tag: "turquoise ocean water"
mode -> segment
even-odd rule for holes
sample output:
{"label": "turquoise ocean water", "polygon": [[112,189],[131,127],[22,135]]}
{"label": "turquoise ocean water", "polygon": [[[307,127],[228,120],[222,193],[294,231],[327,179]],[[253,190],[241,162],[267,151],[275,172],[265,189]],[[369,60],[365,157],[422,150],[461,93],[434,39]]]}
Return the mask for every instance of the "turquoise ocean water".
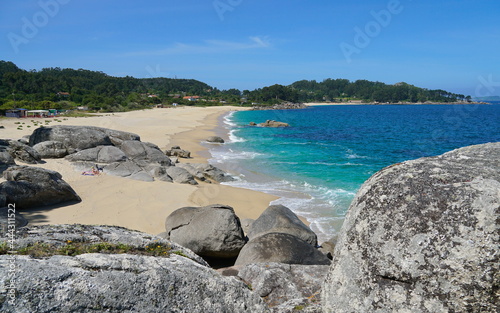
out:
{"label": "turquoise ocean water", "polygon": [[[327,240],[338,232],[350,203],[361,184],[377,171],[392,164],[421,157],[438,155],[463,146],[500,141],[500,102],[492,105],[395,105],[373,106],[320,106],[299,110],[249,111],[232,112],[223,118],[230,140],[223,145],[210,147],[211,163],[237,175],[237,181],[227,184],[265,192],[281,197],[272,204],[283,204],[308,220],[321,241]],[[290,123],[290,128],[265,128],[248,126],[250,122],[260,123],[270,119]]]}

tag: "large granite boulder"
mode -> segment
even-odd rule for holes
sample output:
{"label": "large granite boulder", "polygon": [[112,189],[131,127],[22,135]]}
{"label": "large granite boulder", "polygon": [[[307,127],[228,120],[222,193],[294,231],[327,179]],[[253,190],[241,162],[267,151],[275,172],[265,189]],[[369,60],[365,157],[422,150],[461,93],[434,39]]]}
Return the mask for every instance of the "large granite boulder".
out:
{"label": "large granite boulder", "polygon": [[229,276],[236,276],[240,278],[248,284],[252,286],[253,291],[261,297],[270,307],[273,312],[321,312],[320,295],[321,287],[329,268],[329,265],[294,265],[279,263],[259,263],[231,267],[218,270],[222,275]]}
{"label": "large granite boulder", "polygon": [[99,146],[97,147],[83,150],[67,156],[66,159],[70,161],[75,162],[82,161],[82,162],[105,163],[122,162],[127,160],[127,157],[124,152],[117,147],[113,146]]}
{"label": "large granite boulder", "polygon": [[[0,255],[0,263],[9,264],[13,261],[16,266],[15,289],[10,289],[9,266],[0,266],[0,285],[4,286],[1,291],[1,311],[6,313],[31,312],[142,312],[146,313],[167,312],[249,312],[268,312],[267,305],[242,282],[232,277],[224,277],[211,269],[188,250],[158,237],[114,227],[72,225],[48,226],[23,228],[18,236],[20,245],[44,243],[41,250],[53,247],[76,256],[58,255],[36,258],[25,255]],[[167,252],[154,257],[145,253],[129,253],[113,254],[113,252],[77,254],[82,246],[105,250],[111,247],[132,248],[152,253],[156,250]],[[15,300],[11,301],[10,294],[11,290],[15,292]],[[39,235],[42,230],[45,234]]]}
{"label": "large granite boulder", "polygon": [[296,216],[296,214],[286,207],[282,205],[271,205],[260,215],[258,219],[253,222],[247,235],[250,240],[262,235],[269,233],[286,233],[297,237],[307,242],[315,247],[317,246],[317,235]]}
{"label": "large granite boulder", "polygon": [[24,209],[34,207],[57,204],[70,201],[80,201],[81,199],[71,187],[63,180],[61,175],[57,172],[36,167],[20,166],[15,166],[9,168],[3,172],[3,176],[7,181],[0,183],[0,195],[4,195],[7,203],[15,204],[17,209]]}
{"label": "large granite boulder", "polygon": [[236,215],[232,207],[223,205],[211,205],[203,207],[185,207],[177,210],[167,217],[165,224],[166,231],[169,239],[192,250],[200,256],[222,258],[232,258],[236,257],[245,243],[245,239],[239,219]]}
{"label": "large granite boulder", "polygon": [[197,179],[202,181],[211,182],[212,180],[216,182],[225,182],[234,181],[234,178],[220,169],[209,164],[195,163],[180,163],[175,166],[182,168],[186,170]]}
{"label": "large granite boulder", "polygon": [[192,164],[188,163],[180,163],[176,164],[176,167],[184,169],[195,178],[198,180],[208,182],[204,174],[200,171],[193,167]]}
{"label": "large granite boulder", "polygon": [[218,168],[210,164],[198,163],[190,163],[191,166],[196,170],[200,172],[208,179],[218,182],[230,182],[235,180],[234,178],[225,172]]}
{"label": "large granite boulder", "polygon": [[268,233],[255,238],[247,243],[240,252],[234,265],[242,265],[254,263],[264,263],[273,262],[291,264],[316,265],[329,265],[330,261],[326,256],[306,241],[292,235],[284,233]]}
{"label": "large granite boulder", "polygon": [[171,166],[166,168],[166,172],[168,176],[172,178],[174,182],[178,183],[196,185],[198,184],[194,178],[194,176],[189,173],[186,169],[175,166]]}
{"label": "large granite boulder", "polygon": [[42,163],[40,156],[37,151],[28,145],[19,141],[11,140],[9,142],[8,150],[12,157],[21,161],[25,163],[32,164],[37,164]]}
{"label": "large granite boulder", "polygon": [[172,146],[170,150],[166,150],[165,153],[167,156],[171,157],[186,158],[190,158],[191,156],[191,152],[180,148],[179,146]]}
{"label": "large granite boulder", "polygon": [[56,141],[45,141],[35,144],[32,148],[37,151],[41,158],[61,158],[69,154],[67,149],[62,142]]}
{"label": "large granite boulder", "polygon": [[[122,177],[133,178],[143,177],[143,178],[147,177],[145,180],[148,181],[152,181],[152,176],[134,162],[129,160],[122,162],[114,162],[103,166],[104,173],[108,175],[118,176]],[[139,180],[143,180],[145,179],[137,179]]]}
{"label": "large granite boulder", "polygon": [[10,153],[9,152],[7,146],[1,146],[0,144],[0,173],[3,173],[4,169],[5,170],[11,166],[15,166],[16,164],[14,159]]}
{"label": "large granite boulder", "polygon": [[156,179],[161,180],[159,181],[173,182],[173,180],[167,173],[167,171],[168,167],[164,166],[156,165],[152,165],[145,168],[145,169],[150,175]]}
{"label": "large granite boulder", "polygon": [[115,130],[114,129],[104,128],[97,128],[100,130],[104,132],[109,137],[112,144],[116,146],[120,146],[123,142],[132,140],[133,141],[140,141],[140,136],[136,134],[128,132]]}
{"label": "large granite boulder", "polygon": [[37,128],[31,135],[29,141],[31,147],[41,142],[48,141],[57,141],[63,143],[69,154],[79,151],[103,145],[119,145],[125,140],[140,140],[140,137],[136,134],[97,127],[89,126],[77,126],[59,125],[57,126]]}
{"label": "large granite boulder", "polygon": [[349,209],[334,254],[331,268],[322,290],[323,311],[329,312],[498,312],[500,276],[499,245],[500,183],[500,143],[491,143],[458,149],[439,156],[419,159],[387,167],[374,175],[361,187]]}
{"label": "large granite boulder", "polygon": [[168,166],[172,165],[171,160],[156,146],[152,144],[133,140],[123,141],[120,147],[127,157],[132,160],[136,163],[141,166],[145,166],[153,164],[156,164],[164,166]]}

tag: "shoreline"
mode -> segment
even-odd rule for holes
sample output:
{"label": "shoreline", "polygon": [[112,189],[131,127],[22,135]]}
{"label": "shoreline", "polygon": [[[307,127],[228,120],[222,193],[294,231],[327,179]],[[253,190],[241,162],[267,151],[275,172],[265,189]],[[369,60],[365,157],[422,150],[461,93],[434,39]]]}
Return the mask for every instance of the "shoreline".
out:
{"label": "shoreline", "polygon": [[450,105],[492,105],[491,103],[479,102],[463,103],[459,102],[443,103],[379,103],[365,102],[361,103],[355,102],[356,103],[346,102],[342,102],[338,103],[334,102],[314,102],[310,103],[304,103],[305,106],[335,106],[358,105],[370,105],[374,106],[395,105]]}
{"label": "shoreline", "polygon": [[[201,206],[211,204],[224,204],[232,206],[240,219],[257,218],[276,197],[256,191],[217,184],[200,183],[196,186],[158,181],[146,182],[108,175],[96,176],[82,176],[80,171],[75,170],[70,163],[64,159],[45,159],[45,164],[30,165],[15,161],[19,165],[27,165],[45,168],[59,172],[83,200],[79,202],[20,211],[32,225],[53,224],[69,224],[114,225],[144,232],[154,235],[164,232],[164,223],[167,216],[177,209],[186,206]],[[202,145],[202,141],[215,133],[218,118],[229,111],[242,108],[225,106],[204,108],[194,107],[163,108],[102,115],[94,117],[56,118],[62,122],[51,121],[49,126],[60,125],[78,125],[95,126],[126,131],[138,134],[143,142],[151,142],[159,146],[162,150],[174,145],[179,145],[184,149],[191,150],[193,158],[180,160],[181,163],[208,163],[208,148]],[[0,119],[0,125],[5,126],[0,131],[0,139],[18,139],[25,135],[31,134],[35,128],[30,119],[13,119]],[[41,122],[50,119],[34,119]],[[17,129],[18,125],[23,125],[22,130]],[[15,124],[22,121],[26,124]]]}

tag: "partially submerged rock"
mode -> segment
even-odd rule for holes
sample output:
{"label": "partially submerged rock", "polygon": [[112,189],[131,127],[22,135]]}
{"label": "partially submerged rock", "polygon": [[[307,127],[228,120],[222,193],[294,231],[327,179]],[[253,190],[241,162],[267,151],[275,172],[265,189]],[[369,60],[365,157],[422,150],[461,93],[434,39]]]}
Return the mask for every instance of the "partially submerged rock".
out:
{"label": "partially submerged rock", "polygon": [[387,167],[374,175],[361,187],[350,207],[334,253],[331,269],[323,287],[323,312],[498,312],[500,276],[499,248],[500,180],[500,143],[491,143],[458,149],[436,157],[418,159]]}
{"label": "partially submerged rock", "polygon": [[265,120],[267,121],[263,123],[259,123],[258,126],[263,127],[271,127],[275,128],[280,127],[288,127],[290,126],[288,123],[271,120]]}

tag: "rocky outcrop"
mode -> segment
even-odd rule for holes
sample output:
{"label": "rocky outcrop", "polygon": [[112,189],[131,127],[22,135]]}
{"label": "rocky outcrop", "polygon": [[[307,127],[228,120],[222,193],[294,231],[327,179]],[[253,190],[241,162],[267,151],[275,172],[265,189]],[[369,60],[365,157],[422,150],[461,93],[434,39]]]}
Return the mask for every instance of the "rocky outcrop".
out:
{"label": "rocky outcrop", "polygon": [[201,256],[223,258],[232,258],[236,257],[245,243],[245,240],[239,219],[235,214],[233,207],[222,205],[210,205],[203,207],[185,207],[177,210],[167,217],[165,224],[166,231],[169,239],[177,243],[190,249]]}
{"label": "rocky outcrop", "polygon": [[131,140],[126,140],[121,144],[120,148],[125,154],[128,158],[132,160],[136,163],[141,166],[147,166],[152,164],[156,164],[164,166],[171,166],[172,164],[171,160],[154,144]]}
{"label": "rocky outcrop", "polygon": [[217,136],[211,136],[205,140],[210,143],[221,143],[221,144],[225,142],[221,137]]}
{"label": "rocky outcrop", "polygon": [[255,106],[254,105],[253,110],[280,110],[299,109],[303,109],[308,107],[302,103],[284,102],[281,103],[268,106]]}
{"label": "rocky outcrop", "polygon": [[234,181],[234,178],[218,168],[213,166],[209,164],[195,163],[182,163],[175,166],[185,169],[192,175],[199,180],[204,181],[227,182]]}
{"label": "rocky outcrop", "polygon": [[278,263],[260,263],[258,264],[249,264],[244,266],[221,270],[223,275],[232,269],[232,275],[239,277],[252,286],[253,291],[261,297],[271,308],[273,312],[321,312],[320,299],[320,295],[321,287],[329,268],[329,265],[293,265]]}
{"label": "rocky outcrop", "polygon": [[172,178],[174,182],[185,184],[197,185],[198,184],[192,175],[185,169],[176,166],[166,167],[166,172],[168,176]]}
{"label": "rocky outcrop", "polygon": [[56,141],[45,141],[35,144],[32,148],[36,151],[37,151],[41,158],[61,158],[69,154],[67,149],[62,142]]}
{"label": "rocky outcrop", "polygon": [[241,251],[234,265],[242,265],[254,263],[263,263],[274,262],[290,264],[317,265],[329,265],[330,261],[326,256],[310,244],[300,238],[284,233],[267,233],[248,242]]}
{"label": "rocky outcrop", "polygon": [[260,215],[258,219],[253,222],[247,234],[248,238],[252,240],[257,237],[269,233],[286,233],[297,237],[305,241],[315,247],[317,246],[317,235],[297,217],[296,214],[286,207],[282,205],[271,205]]}
{"label": "rocky outcrop", "polygon": [[57,125],[59,126],[45,127],[40,127],[35,130],[30,137],[29,144],[33,146],[39,143],[47,141],[54,141],[61,142],[67,150],[69,154],[79,151],[103,145],[120,145],[125,140],[140,140],[139,136],[135,134],[103,128],[90,126],[77,126]]}
{"label": "rocky outcrop", "polygon": [[15,300],[11,305],[7,289],[10,284],[7,265],[0,267],[0,285],[7,286],[0,291],[1,307],[2,312],[144,312],[250,312],[268,312],[267,305],[242,282],[234,277],[224,277],[207,267],[203,260],[197,260],[193,253],[161,238],[115,227],[71,225],[47,226],[26,228],[18,236],[19,244],[44,242],[46,246],[58,246],[61,250],[74,252],[73,248],[87,243],[93,247],[105,247],[109,244],[118,244],[122,247],[135,247],[153,251],[156,247],[165,248],[167,253],[163,256],[154,256],[128,253],[122,254],[87,253],[74,256],[56,255],[50,257],[34,258],[24,255],[7,256],[0,254],[0,262],[7,264],[11,259],[16,265]]}
{"label": "rocky outcrop", "polygon": [[122,162],[127,160],[127,156],[122,150],[117,147],[113,146],[99,146],[97,147],[83,150],[67,156],[66,159],[72,162],[82,162],[103,163],[107,163]]}
{"label": "rocky outcrop", "polygon": [[172,146],[170,150],[166,150],[165,153],[165,154],[170,157],[187,158],[191,158],[190,151],[189,151],[181,149],[180,146]]}
{"label": "rocky outcrop", "polygon": [[[128,160],[123,162],[115,162],[107,165],[103,165],[103,169],[104,173],[110,175],[123,177],[136,180],[147,181],[154,181],[153,176],[138,165],[132,161]],[[87,168],[93,165],[90,163],[85,163]]]}
{"label": "rocky outcrop", "polygon": [[332,259],[336,243],[337,242],[338,236],[335,236],[322,243],[318,249],[320,251],[326,255],[330,259]]}
{"label": "rocky outcrop", "polygon": [[0,173],[1,173],[11,166],[15,166],[16,164],[14,159],[7,149],[7,146],[4,146],[0,145]]}
{"label": "rocky outcrop", "polygon": [[42,163],[40,156],[37,151],[28,145],[18,141],[12,140],[7,141],[9,144],[7,150],[12,156],[13,158],[25,163],[32,164],[37,164]]}
{"label": "rocky outcrop", "polygon": [[361,187],[349,209],[334,254],[331,268],[322,290],[323,312],[498,312],[498,293],[500,266],[498,259],[499,244],[500,182],[500,143],[491,143],[458,149],[436,157],[418,159],[391,166],[375,174]]}
{"label": "rocky outcrop", "polygon": [[15,166],[9,168],[3,172],[3,176],[7,181],[0,183],[0,195],[4,195],[7,203],[15,203],[17,209],[23,209],[40,206],[57,204],[70,201],[80,201],[81,199],[71,187],[64,181],[59,173],[52,171],[36,167],[20,166]]}
{"label": "rocky outcrop", "polygon": [[287,123],[271,120],[265,120],[267,121],[263,123],[259,123],[258,126],[263,127],[270,127],[274,128],[283,127],[287,127],[291,126]]}

